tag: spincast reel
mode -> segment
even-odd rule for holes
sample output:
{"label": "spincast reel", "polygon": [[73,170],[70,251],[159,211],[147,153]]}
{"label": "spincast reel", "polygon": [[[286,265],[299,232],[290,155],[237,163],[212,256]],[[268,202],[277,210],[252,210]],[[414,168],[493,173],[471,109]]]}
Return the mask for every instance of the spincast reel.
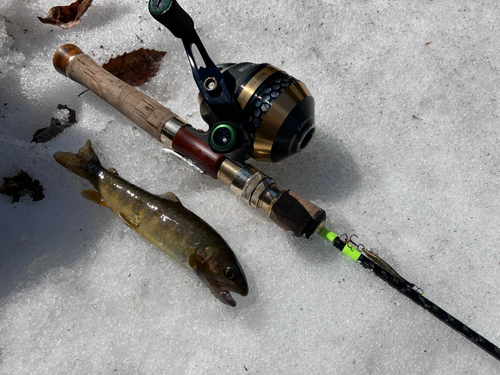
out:
{"label": "spincast reel", "polygon": [[[277,162],[303,150],[308,144],[314,133],[314,100],[304,84],[280,69],[268,64],[242,63],[229,63],[216,66],[209,56],[194,28],[194,22],[175,0],[150,0],[149,9],[152,16],[171,31],[175,37],[180,38],[183,42],[199,93],[200,110],[202,117],[209,127],[208,131],[201,131],[186,125],[188,131],[207,144],[215,152],[237,161],[244,161],[253,156],[255,160]],[[197,48],[203,60],[204,67],[193,55],[193,45]]]}

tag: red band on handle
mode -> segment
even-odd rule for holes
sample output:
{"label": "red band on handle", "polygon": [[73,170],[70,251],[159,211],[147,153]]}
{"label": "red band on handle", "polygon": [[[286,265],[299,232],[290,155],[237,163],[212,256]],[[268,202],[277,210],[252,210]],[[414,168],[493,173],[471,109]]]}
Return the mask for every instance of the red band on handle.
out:
{"label": "red band on handle", "polygon": [[215,153],[211,150],[209,146],[185,129],[181,127],[176,133],[172,141],[172,149],[189,158],[197,163],[199,167],[205,171],[212,178],[217,179],[217,173],[222,163],[226,158],[224,155]]}

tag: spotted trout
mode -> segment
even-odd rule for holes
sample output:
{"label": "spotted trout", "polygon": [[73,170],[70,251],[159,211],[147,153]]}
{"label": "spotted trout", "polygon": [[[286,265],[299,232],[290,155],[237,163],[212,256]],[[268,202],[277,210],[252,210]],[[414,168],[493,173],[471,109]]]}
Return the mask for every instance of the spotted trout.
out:
{"label": "spotted trout", "polygon": [[178,198],[172,193],[167,193],[165,197],[153,195],[119,177],[115,169],[106,170],[101,164],[89,141],[76,154],[65,152],[57,152],[53,155],[56,161],[72,172],[88,180],[97,190],[86,190],[81,193],[86,198],[109,209],[129,226],[185,267],[194,271],[220,301],[231,306],[237,305],[229,292],[234,292],[246,297],[248,293],[248,287],[245,275],[234,253],[222,237],[206,222],[183,206]]}

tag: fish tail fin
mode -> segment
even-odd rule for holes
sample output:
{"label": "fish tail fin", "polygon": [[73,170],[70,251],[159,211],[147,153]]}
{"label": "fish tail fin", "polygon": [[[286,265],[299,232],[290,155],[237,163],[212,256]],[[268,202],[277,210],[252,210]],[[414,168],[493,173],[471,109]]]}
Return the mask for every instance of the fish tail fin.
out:
{"label": "fish tail fin", "polygon": [[68,152],[57,152],[53,154],[54,159],[63,166],[74,173],[88,180],[94,185],[97,181],[97,171],[93,168],[88,168],[92,165],[102,167],[98,158],[91,146],[90,140],[88,140],[82,148],[75,154]]}

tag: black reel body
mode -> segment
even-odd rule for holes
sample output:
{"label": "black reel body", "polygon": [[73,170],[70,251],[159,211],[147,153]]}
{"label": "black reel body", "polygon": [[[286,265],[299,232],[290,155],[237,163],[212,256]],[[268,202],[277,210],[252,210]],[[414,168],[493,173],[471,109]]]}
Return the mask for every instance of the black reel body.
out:
{"label": "black reel body", "polygon": [[[314,133],[314,100],[304,84],[281,70],[269,64],[240,63],[219,65],[225,82],[235,82],[235,86],[231,88],[234,102],[238,112],[242,126],[253,145],[253,158],[257,160],[277,162],[305,148]],[[200,111],[203,118],[211,128],[220,121],[201,98],[200,103]]]}
{"label": "black reel body", "polygon": [[[200,92],[199,98],[201,115],[209,126],[209,130],[205,132],[197,130],[191,127],[186,129],[209,145],[214,152],[223,154],[227,157],[239,161],[244,161],[251,157],[257,160],[277,162],[304,149],[314,135],[314,100],[304,84],[281,70],[269,64],[244,63],[215,65],[208,55],[195,30],[193,21],[175,0],[150,0],[149,9],[153,17],[168,28],[176,37],[181,38],[185,47],[195,80]],[[197,47],[204,61],[204,68],[197,63],[192,52],[193,44]]]}

